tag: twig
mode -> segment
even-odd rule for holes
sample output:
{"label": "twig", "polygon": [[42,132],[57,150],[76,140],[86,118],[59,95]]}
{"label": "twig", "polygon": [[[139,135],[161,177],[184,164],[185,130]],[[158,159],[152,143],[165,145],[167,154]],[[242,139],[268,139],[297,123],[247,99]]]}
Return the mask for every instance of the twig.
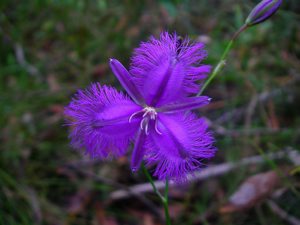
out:
{"label": "twig", "polygon": [[35,223],[36,224],[38,225],[42,223],[42,216],[40,204],[35,190],[32,188],[28,186],[26,186],[24,187],[26,194],[27,192],[26,198],[27,196],[29,203],[30,201],[31,209],[32,207],[33,216]]}
{"label": "twig", "polygon": [[78,160],[75,160],[64,164],[63,166],[66,167],[78,168],[94,166],[98,165],[104,162],[102,161],[104,160],[98,159],[82,159]]}
{"label": "twig", "polygon": [[288,214],[288,213],[279,207],[275,202],[271,200],[267,200],[267,203],[271,210],[283,220],[284,220],[288,222],[292,225],[300,225],[300,220],[297,218]]}
{"label": "twig", "polygon": [[[72,169],[76,171],[78,173],[84,176],[92,178],[94,181],[103,183],[113,187],[118,188],[127,192],[131,194],[130,195],[135,197],[138,199],[150,209],[153,213],[156,216],[162,221],[164,221],[162,217],[161,213],[154,204],[150,201],[143,195],[140,193],[136,193],[134,192],[129,188],[125,185],[119,183],[110,179],[105,178],[98,176],[93,173],[81,170],[79,167],[72,165],[67,165],[67,167]],[[111,201],[110,197],[109,199],[108,197],[108,201]]]}
{"label": "twig", "polygon": [[248,105],[245,112],[245,128],[248,129],[251,127],[251,123],[252,117],[255,112],[255,109],[257,105],[258,101],[258,97],[255,95],[254,95]]}
{"label": "twig", "polygon": [[17,62],[21,65],[19,66],[23,67],[30,75],[35,76],[41,75],[38,69],[26,61],[24,50],[20,43],[15,43],[9,35],[3,31],[3,30],[0,26],[0,35],[2,32],[5,41],[10,43],[13,48]]}
{"label": "twig", "polygon": [[[249,107],[249,104],[247,106],[243,106],[235,109],[224,114],[222,116],[215,120],[216,125],[217,124],[221,124],[231,120],[234,118],[236,119],[241,117],[247,110],[247,107]],[[282,94],[283,88],[278,88],[280,89],[276,89],[270,92],[264,92],[258,95],[259,96],[254,96],[252,100],[251,99],[252,104],[250,104],[252,106],[253,103],[262,102],[264,102],[269,99],[277,96],[281,94]],[[255,108],[251,109],[254,110],[254,109]]]}
{"label": "twig", "polygon": [[17,61],[30,75],[34,76],[38,76],[39,74],[39,72],[37,68],[27,62],[25,56],[23,48],[19,43],[15,43],[17,44],[14,44],[14,48],[15,54]]}
{"label": "twig", "polygon": [[261,135],[267,135],[285,132],[293,131],[294,134],[296,134],[300,133],[300,129],[285,128],[279,129],[274,129],[266,127],[257,128],[245,129],[228,129],[223,126],[215,124],[210,120],[207,118],[205,118],[208,125],[217,135],[223,136],[238,137],[242,136]]}
{"label": "twig", "polygon": [[298,134],[300,133],[300,129],[288,129],[290,128],[282,129],[263,128],[256,128],[254,129],[248,129],[235,130],[219,129],[215,129],[216,134],[223,136],[236,137],[246,136],[259,135],[270,135],[274,134],[287,132],[292,131],[295,133],[293,134]]}
{"label": "twig", "polygon": [[[277,159],[281,159],[285,157],[292,158],[296,156],[294,155],[299,155],[298,151],[288,148],[284,150],[276,153],[265,154],[265,156],[254,156],[242,159],[241,161],[237,162],[224,163],[219,165],[213,166],[208,167],[200,171],[188,176],[188,181],[193,182],[207,179],[213,177],[219,176],[227,173],[237,168],[253,164],[257,164],[264,163],[265,161],[264,157],[269,157],[267,158],[273,160]],[[125,190],[124,189],[115,191],[110,194],[110,200],[117,200],[127,198],[133,194],[131,193],[140,194],[154,191],[149,183],[144,183],[142,184],[135,185]],[[157,189],[162,190],[165,186],[165,182],[161,181],[155,181],[155,185]],[[177,184],[173,182],[170,182],[170,187],[176,186]]]}
{"label": "twig", "polygon": [[258,103],[262,103],[266,101],[271,98],[273,98],[282,94],[282,92],[286,90],[288,86],[292,85],[296,82],[300,80],[300,78],[299,74],[294,74],[292,79],[289,81],[284,85],[274,90],[269,92],[270,91],[263,92],[257,96],[254,96],[252,100],[251,101],[252,103],[245,106],[240,107],[230,111],[222,115],[222,116],[215,120],[215,124],[222,124],[228,121],[235,120],[242,117],[241,116],[246,112],[247,112],[247,107],[252,107],[251,110],[254,110],[254,106]]}

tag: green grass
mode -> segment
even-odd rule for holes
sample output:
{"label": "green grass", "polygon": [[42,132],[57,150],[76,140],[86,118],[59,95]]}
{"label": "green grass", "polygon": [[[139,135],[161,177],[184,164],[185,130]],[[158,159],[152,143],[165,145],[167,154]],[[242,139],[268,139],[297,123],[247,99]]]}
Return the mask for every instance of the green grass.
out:
{"label": "green grass", "polygon": [[[0,224],[6,225],[23,224],[91,224],[99,218],[99,213],[116,219],[121,224],[142,224],[133,211],[153,215],[142,202],[137,201],[133,203],[129,200],[103,205],[114,187],[82,175],[71,169],[66,169],[65,165],[76,162],[85,156],[70,149],[68,137],[68,128],[64,126],[63,109],[78,88],[84,88],[90,83],[95,81],[121,88],[108,66],[108,58],[113,57],[120,59],[128,67],[131,53],[140,41],[145,41],[151,35],[158,35],[161,30],[176,31],[183,36],[188,34],[193,40],[202,37],[208,38],[207,48],[209,55],[206,62],[215,66],[231,35],[241,26],[249,11],[256,1],[243,1],[179,0],[167,1],[125,0],[85,0],[35,0],[27,1],[5,0],[0,2],[0,196]],[[218,155],[211,163],[215,164],[230,161],[238,161],[243,157],[259,154],[258,147],[266,153],[290,147],[300,148],[299,117],[300,81],[290,81],[300,73],[300,36],[299,31],[300,11],[297,0],[285,1],[279,13],[264,24],[251,28],[241,35],[229,56],[226,68],[207,90],[205,94],[210,95],[218,105],[201,113],[214,121],[225,113],[240,107],[247,108],[252,98],[265,91],[282,90],[279,94],[263,102],[258,103],[247,127],[245,114],[220,124],[228,130],[237,130],[279,127],[283,132],[237,136],[217,135]],[[208,180],[187,189],[188,194],[171,200],[171,204],[183,204],[182,214],[173,224],[197,224],[197,218],[208,209],[214,208],[214,216],[209,217],[205,224],[227,225],[232,224],[285,224],[263,203],[247,212],[225,215],[218,213],[218,209],[248,176],[272,169],[283,171],[294,168],[289,161],[281,161],[254,168],[242,168],[218,178]],[[141,175],[132,175],[129,169],[128,158],[121,160],[79,168],[130,186],[147,180]],[[281,185],[289,190],[276,202],[289,213],[299,218],[299,198],[294,196],[290,184],[299,188],[299,173]],[[74,196],[78,196],[79,190],[87,190],[86,205],[79,201],[79,210],[75,212],[70,209]],[[16,55],[17,46],[21,46],[26,60],[25,66]],[[33,66],[38,73],[28,71],[28,65]],[[147,195],[151,201],[156,199]],[[210,184],[214,187],[210,193]]]}

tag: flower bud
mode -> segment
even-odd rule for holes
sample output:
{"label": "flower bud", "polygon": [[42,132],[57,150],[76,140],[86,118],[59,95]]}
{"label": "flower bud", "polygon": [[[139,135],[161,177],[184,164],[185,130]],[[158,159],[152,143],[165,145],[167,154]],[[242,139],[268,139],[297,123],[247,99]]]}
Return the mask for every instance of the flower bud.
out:
{"label": "flower bud", "polygon": [[263,0],[252,10],[245,22],[247,26],[252,26],[260,23],[266,20],[272,16],[277,11],[280,6],[282,2],[282,0]]}

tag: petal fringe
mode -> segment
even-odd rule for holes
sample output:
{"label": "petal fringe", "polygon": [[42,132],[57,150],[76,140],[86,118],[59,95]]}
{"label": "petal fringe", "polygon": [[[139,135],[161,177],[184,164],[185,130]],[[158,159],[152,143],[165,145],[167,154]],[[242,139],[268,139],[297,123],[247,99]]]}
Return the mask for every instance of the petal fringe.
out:
{"label": "petal fringe", "polygon": [[118,156],[123,155],[126,151],[130,141],[134,136],[138,128],[139,121],[133,120],[130,124],[128,120],[131,114],[141,109],[141,107],[137,105],[124,95],[113,88],[105,86],[100,86],[99,82],[91,85],[87,90],[79,90],[69,105],[65,109],[65,113],[67,120],[67,124],[71,126],[71,131],[69,136],[73,147],[86,149],[86,153],[90,155],[93,158],[106,158],[110,156]]}
{"label": "petal fringe", "polygon": [[149,148],[146,160],[148,166],[155,165],[154,177],[155,176],[162,180],[168,178],[180,182],[185,181],[188,174],[198,169],[203,166],[203,160],[208,159],[214,156],[216,149],[213,145],[214,139],[209,131],[207,131],[207,126],[204,119],[198,118],[192,113],[187,114],[183,113],[172,115],[161,115],[160,118],[159,128],[163,135],[160,135],[152,132],[146,147]]}

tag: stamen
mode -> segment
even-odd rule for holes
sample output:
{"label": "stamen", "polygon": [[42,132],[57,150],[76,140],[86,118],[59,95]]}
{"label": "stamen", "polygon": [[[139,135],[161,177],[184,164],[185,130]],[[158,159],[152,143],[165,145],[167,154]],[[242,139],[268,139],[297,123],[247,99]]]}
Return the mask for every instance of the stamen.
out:
{"label": "stamen", "polygon": [[144,111],[145,110],[142,110],[138,111],[134,113],[130,116],[128,121],[129,121],[130,124],[132,120],[135,116],[136,116]]}
{"label": "stamen", "polygon": [[145,119],[144,117],[140,123],[140,127],[142,131],[144,128],[144,122],[146,121],[146,117]]}
{"label": "stamen", "polygon": [[150,120],[154,120],[155,121],[154,125],[154,129],[157,133],[161,135],[162,133],[159,131],[158,126],[158,122],[156,109],[152,107],[147,106],[142,110],[136,112],[132,114],[129,118],[129,123],[131,122],[133,118],[142,114],[142,119],[140,123],[140,128],[141,130],[145,130],[146,135],[150,134],[149,133],[149,122]]}
{"label": "stamen", "polygon": [[152,120],[155,120],[156,119],[156,115],[151,114],[150,116]]}
{"label": "stamen", "polygon": [[155,131],[160,135],[161,135],[163,134],[159,131],[158,126],[158,120],[155,121],[155,125],[154,128],[155,126]]}
{"label": "stamen", "polygon": [[149,113],[148,111],[144,109],[143,111],[145,111],[144,115],[143,113],[143,119],[146,115],[147,117],[148,112]]}
{"label": "stamen", "polygon": [[149,133],[148,129],[149,125],[148,121],[145,126],[145,132],[147,136]]}

